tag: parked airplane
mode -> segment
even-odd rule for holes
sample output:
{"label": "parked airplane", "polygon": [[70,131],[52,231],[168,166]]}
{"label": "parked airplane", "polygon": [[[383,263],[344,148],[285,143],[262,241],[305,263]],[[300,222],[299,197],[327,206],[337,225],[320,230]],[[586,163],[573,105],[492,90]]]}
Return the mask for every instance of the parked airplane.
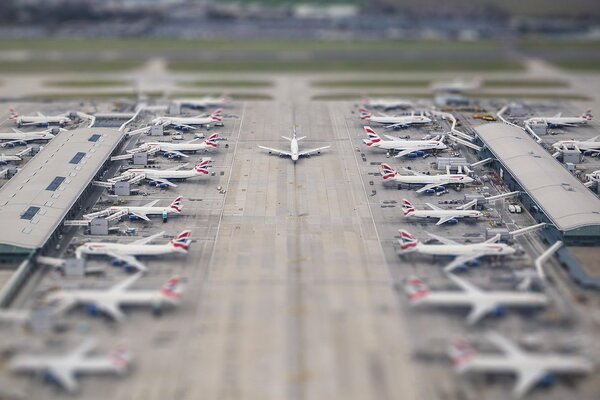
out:
{"label": "parked airplane", "polygon": [[41,373],[50,378],[65,390],[69,392],[76,392],[78,389],[78,383],[76,380],[76,375],[81,374],[87,374],[110,373],[121,375],[126,371],[131,360],[131,354],[124,348],[120,346],[111,354],[107,356],[88,355],[96,347],[92,340],[88,340],[81,344],[74,350],[64,355],[30,355],[20,354],[14,357],[10,363],[10,369],[15,372],[20,373],[33,373],[37,374]]}
{"label": "parked airplane", "polygon": [[402,109],[412,108],[414,104],[412,101],[403,99],[371,99],[366,97],[361,101],[365,107],[374,108],[380,108],[386,110],[390,110],[399,108]]}
{"label": "parked airplane", "polygon": [[575,140],[567,140],[559,141],[551,145],[558,151],[573,149],[586,153],[595,153],[600,154],[600,141],[598,141],[599,136],[596,136],[588,140],[583,141]]}
{"label": "parked airplane", "polygon": [[450,272],[471,262],[475,262],[482,257],[489,256],[503,256],[515,254],[515,249],[504,243],[497,243],[501,236],[497,235],[490,239],[480,243],[461,244],[449,239],[431,234],[428,235],[442,243],[443,244],[424,244],[408,232],[404,230],[399,230],[400,237],[399,241],[400,249],[397,253],[402,254],[413,252],[438,256],[451,256],[456,257],[444,267],[445,272]]}
{"label": "parked airplane", "polygon": [[548,302],[547,296],[539,293],[520,291],[484,291],[472,284],[452,274],[447,275],[463,291],[442,291],[430,292],[429,288],[418,278],[414,277],[409,278],[405,289],[409,297],[410,302],[414,305],[421,304],[443,307],[470,307],[470,312],[466,319],[469,324],[475,324],[487,315],[494,313],[501,316],[504,312],[504,307],[536,308],[545,306]]}
{"label": "parked airplane", "polygon": [[411,219],[412,217],[430,219],[428,218],[437,219],[436,225],[441,225],[445,223],[454,224],[458,223],[458,219],[466,217],[473,218],[478,218],[482,216],[482,212],[475,210],[471,210],[459,208],[455,209],[443,209],[429,203],[425,203],[431,210],[417,210],[410,201],[404,198],[402,206],[404,216]]}
{"label": "parked airplane", "polygon": [[590,374],[594,368],[593,363],[583,357],[567,354],[548,353],[542,354],[525,351],[513,342],[497,333],[491,332],[486,335],[488,340],[501,350],[503,355],[495,353],[487,354],[477,354],[468,342],[462,340],[454,343],[450,348],[449,353],[455,369],[461,374],[472,372],[503,374],[510,373],[516,375],[516,383],[512,392],[514,397],[521,398],[537,385],[542,384],[548,385],[553,383],[555,374],[565,374],[569,375],[580,374]]}
{"label": "parked airplane", "polygon": [[203,116],[199,115],[194,117],[159,117],[152,120],[152,123],[156,125],[171,126],[182,129],[196,129],[200,126],[204,126],[208,127],[212,124],[217,123],[222,123],[223,119],[221,115],[223,109],[217,109],[211,114],[207,116]]}
{"label": "parked airplane", "polygon": [[406,156],[410,158],[422,157],[427,150],[443,150],[448,147],[443,142],[443,137],[437,137],[432,139],[410,140],[406,140],[387,135],[383,135],[390,140],[382,140],[376,132],[371,128],[365,125],[364,130],[369,139],[363,139],[363,141],[367,146],[387,150],[388,155],[395,153],[395,158]]}
{"label": "parked airplane", "polygon": [[158,245],[149,243],[164,234],[164,232],[160,232],[151,236],[143,238],[127,244],[102,242],[90,242],[82,244],[77,248],[75,253],[77,258],[81,258],[86,255],[101,255],[111,257],[113,262],[122,263],[128,268],[134,268],[143,271],[147,270],[146,266],[135,257],[140,256],[155,256],[176,253],[180,253],[187,254],[191,243],[190,235],[191,231],[187,230],[182,232],[175,238],[167,243]]}
{"label": "parked airplane", "polygon": [[271,154],[275,153],[280,156],[286,156],[291,158],[295,162],[301,157],[308,157],[315,154],[320,154],[322,150],[329,149],[331,145],[321,147],[308,150],[300,151],[298,142],[307,136],[297,137],[295,129],[294,128],[293,135],[291,138],[284,136],[280,136],[290,142],[290,150],[281,150],[267,147],[259,145],[258,147],[262,149],[266,150]]}
{"label": "parked airplane", "polygon": [[113,184],[120,181],[127,181],[131,183],[136,183],[146,179],[150,186],[157,186],[161,188],[174,187],[178,186],[170,180],[185,180],[185,179],[208,175],[211,161],[210,159],[201,162],[192,169],[186,170],[172,169],[164,170],[145,168],[138,169],[136,168],[130,169],[121,175],[107,180],[108,182]]}
{"label": "parked airplane", "polygon": [[200,143],[198,138],[185,142],[178,143],[170,142],[147,142],[136,148],[126,151],[131,154],[139,152],[146,152],[150,154],[161,153],[169,158],[186,157],[184,158],[190,157],[183,152],[189,152],[206,151],[214,149],[218,147],[218,143],[219,133],[213,133],[208,138],[201,142]]}
{"label": "parked airplane", "polygon": [[14,121],[17,127],[34,125],[37,126],[44,126],[55,125],[64,126],[72,121],[67,114],[61,114],[53,116],[47,116],[38,111],[37,116],[20,116],[15,110],[11,108],[10,111],[10,119]]}
{"label": "parked airplane", "polygon": [[10,162],[17,162],[22,161],[22,158],[16,155],[10,155],[0,154],[0,165],[5,165]]}
{"label": "parked airplane", "polygon": [[552,117],[533,117],[528,119],[523,122],[527,125],[538,124],[545,124],[549,127],[554,128],[560,127],[562,126],[573,127],[580,125],[585,124],[592,120],[591,110],[586,110],[581,116],[577,117],[561,117],[562,113],[558,113]]}
{"label": "parked airplane", "polygon": [[4,132],[0,133],[0,141],[7,141],[0,144],[1,147],[14,147],[18,145],[27,145],[28,142],[34,141],[43,140],[47,141],[52,139],[56,136],[52,133],[53,129],[48,129],[43,131],[33,132],[22,132],[15,129],[14,128],[13,132]]}
{"label": "parked airplane", "polygon": [[474,181],[474,179],[464,174],[450,174],[450,173],[434,175],[426,175],[412,170],[408,170],[412,175],[399,175],[396,170],[384,163],[385,164],[381,164],[381,174],[385,182],[386,181],[394,181],[400,183],[411,185],[425,185],[415,191],[418,193],[432,193],[444,190],[445,186],[450,184],[455,185],[462,185],[470,183]]}
{"label": "parked airplane", "polygon": [[183,107],[187,107],[197,109],[203,109],[213,107],[222,107],[231,102],[231,98],[224,94],[218,97],[210,96],[206,96],[199,98],[186,98],[174,99],[173,102]]}
{"label": "parked airplane", "polygon": [[130,219],[141,219],[145,221],[150,222],[149,216],[156,215],[162,216],[165,220],[169,214],[180,214],[183,208],[182,197],[178,196],[169,206],[160,207],[154,206],[161,200],[157,199],[142,206],[112,206],[104,210],[83,215],[83,219],[91,219],[99,217],[106,217],[111,220],[119,219],[121,217],[128,214]]}
{"label": "parked airplane", "polygon": [[431,90],[440,92],[457,93],[461,93],[467,91],[471,91],[479,89],[481,86],[481,79],[474,79],[470,81],[466,81],[462,79],[454,79],[453,81],[445,82],[439,82],[431,84]]}
{"label": "parked airplane", "polygon": [[421,113],[420,115],[415,115],[414,112],[409,115],[399,116],[391,116],[384,114],[380,114],[379,116],[375,116],[366,109],[360,109],[361,113],[360,117],[364,120],[380,124],[385,125],[387,129],[391,129],[406,128],[412,125],[419,125],[431,123],[431,119]]}

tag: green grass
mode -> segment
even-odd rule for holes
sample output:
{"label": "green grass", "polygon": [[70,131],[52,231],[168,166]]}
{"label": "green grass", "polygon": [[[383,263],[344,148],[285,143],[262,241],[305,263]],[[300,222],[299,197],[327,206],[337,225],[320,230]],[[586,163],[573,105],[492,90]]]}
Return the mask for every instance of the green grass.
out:
{"label": "green grass", "polygon": [[589,60],[555,60],[550,62],[556,66],[563,69],[572,71],[591,72],[600,72],[600,60]]}
{"label": "green grass", "polygon": [[531,37],[523,39],[519,42],[519,47],[524,50],[533,51],[548,51],[573,50],[590,51],[600,50],[600,40],[550,40],[542,38]]}
{"label": "green grass", "polygon": [[[521,99],[544,100],[563,100],[584,101],[588,101],[591,99],[586,96],[575,94],[555,94],[533,93],[525,93],[521,94],[474,94],[467,97],[478,99]],[[331,101],[357,101],[362,97],[366,95],[372,97],[385,98],[387,97],[392,98],[397,97],[397,94],[389,93],[382,94],[380,93],[332,93],[313,96],[312,100]],[[432,98],[432,94],[422,93],[403,93],[402,98]]]}
{"label": "green grass", "polygon": [[[23,99],[33,101],[46,101],[51,100],[55,101],[96,100],[105,100],[107,101],[121,99],[133,99],[137,97],[137,94],[132,92],[108,92],[104,93],[100,92],[76,93],[48,93],[26,96]],[[229,95],[235,100],[271,100],[272,96],[258,93],[233,93]],[[208,95],[218,95],[214,93],[173,93],[171,97],[200,97]],[[165,94],[161,92],[144,92],[145,95],[151,98],[157,98],[161,97]]]}
{"label": "green grass", "polygon": [[208,61],[204,62],[196,61],[173,61],[168,65],[172,70],[189,72],[194,71],[209,71],[232,72],[242,71],[263,72],[338,72],[357,71],[378,72],[385,71],[389,72],[410,71],[429,71],[433,72],[452,71],[468,72],[487,71],[514,71],[523,70],[523,65],[517,61],[505,60],[469,60],[454,59],[450,60],[422,60],[414,61],[388,60],[384,61],[370,60],[355,60],[351,61],[335,60],[317,60],[283,61],[278,60],[268,61]]}
{"label": "green grass", "polygon": [[125,60],[97,61],[90,60],[80,61],[82,60],[74,61],[43,61],[39,60],[37,61],[20,61],[16,62],[10,61],[4,61],[0,63],[0,73],[38,73],[42,72],[47,73],[84,72],[111,72],[129,70],[139,67],[143,64],[139,61]]}
{"label": "green grass", "polygon": [[272,86],[272,82],[264,80],[217,80],[213,81],[207,80],[184,82],[179,82],[178,85],[188,87],[188,86],[199,87],[224,88],[266,88]]}
{"label": "green grass", "polygon": [[558,79],[496,79],[498,80],[491,79],[487,79],[483,81],[483,86],[487,88],[564,88],[569,86],[569,83],[566,81]]}
{"label": "green grass", "polygon": [[250,40],[246,41],[182,39],[144,38],[110,39],[81,39],[59,38],[45,38],[43,39],[0,39],[0,51],[5,50],[62,51],[62,52],[79,51],[93,52],[107,50],[128,52],[131,56],[141,52],[159,53],[164,52],[171,53],[197,51],[278,51],[335,50],[339,51],[374,50],[394,50],[398,51],[417,50],[429,51],[434,50],[454,51],[459,50],[498,50],[498,43],[488,40],[468,42],[433,40],[418,40],[346,41],[288,40]]}
{"label": "green grass", "polygon": [[94,80],[69,80],[51,81],[45,82],[46,86],[54,87],[77,88],[104,87],[118,86],[122,86],[130,84],[130,82],[123,80],[107,80],[98,79]]}
{"label": "green grass", "polygon": [[312,82],[312,85],[316,87],[331,88],[369,88],[378,87],[376,88],[385,87],[409,87],[413,88],[418,87],[426,87],[430,84],[430,80],[321,80]]}

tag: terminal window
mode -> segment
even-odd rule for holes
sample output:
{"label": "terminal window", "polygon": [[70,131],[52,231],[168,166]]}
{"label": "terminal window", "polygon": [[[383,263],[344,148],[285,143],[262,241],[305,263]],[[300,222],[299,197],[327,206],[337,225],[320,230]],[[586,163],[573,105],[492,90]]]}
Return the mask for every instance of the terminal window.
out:
{"label": "terminal window", "polygon": [[39,207],[31,206],[33,207],[29,207],[21,216],[21,219],[30,220],[39,212],[41,208]]}
{"label": "terminal window", "polygon": [[65,177],[56,176],[53,180],[48,186],[46,189],[47,190],[51,191],[55,191],[62,183],[65,179]]}
{"label": "terminal window", "polygon": [[93,142],[97,142],[101,136],[102,135],[96,134],[92,134],[94,135],[91,135],[89,139],[88,140],[88,141]]}
{"label": "terminal window", "polygon": [[77,164],[85,157],[86,153],[82,152],[78,152],[71,160],[70,163],[73,164]]}

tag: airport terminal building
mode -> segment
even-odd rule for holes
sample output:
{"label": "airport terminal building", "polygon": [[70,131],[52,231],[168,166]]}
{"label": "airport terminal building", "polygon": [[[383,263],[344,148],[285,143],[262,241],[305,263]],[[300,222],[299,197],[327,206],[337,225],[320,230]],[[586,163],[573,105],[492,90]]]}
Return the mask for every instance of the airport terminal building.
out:
{"label": "airport terminal building", "polygon": [[484,158],[490,157],[504,182],[512,190],[522,191],[521,201],[537,221],[547,223],[549,229],[545,229],[542,233],[550,243],[561,239],[566,245],[579,246],[597,245],[600,241],[600,199],[568,171],[530,136],[519,127],[501,123],[490,123],[475,128],[483,148],[480,155]]}

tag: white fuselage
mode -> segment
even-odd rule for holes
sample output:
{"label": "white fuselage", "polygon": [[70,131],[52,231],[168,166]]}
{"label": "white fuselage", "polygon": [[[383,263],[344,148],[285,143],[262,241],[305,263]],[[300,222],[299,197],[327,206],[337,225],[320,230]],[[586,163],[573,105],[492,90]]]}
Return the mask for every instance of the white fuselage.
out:
{"label": "white fuselage", "polygon": [[525,292],[505,291],[483,292],[469,292],[449,291],[447,292],[431,292],[418,303],[448,306],[470,306],[486,304],[497,304],[515,306],[542,306],[548,303],[547,297],[540,293]]}
{"label": "white fuselage", "polygon": [[62,296],[67,297],[79,303],[95,303],[102,304],[103,302],[110,303],[116,302],[120,305],[144,305],[166,303],[170,303],[174,304],[178,301],[172,299],[167,296],[162,295],[160,291],[151,291],[137,290],[113,292],[108,290],[70,290],[62,292]]}
{"label": "white fuselage", "polygon": [[389,179],[400,183],[409,184],[441,184],[465,184],[473,182],[473,178],[463,174],[451,174],[429,175],[405,175],[397,174],[393,178]]}
{"label": "white fuselage", "polygon": [[478,218],[482,216],[482,212],[475,210],[458,210],[454,209],[452,210],[414,210],[410,212],[405,216],[408,218],[414,217],[417,218],[436,218],[436,219],[448,217],[457,218],[462,218],[466,217],[473,218]]}
{"label": "white fuselage", "polygon": [[181,143],[169,143],[153,142],[149,142],[141,147],[146,147],[149,149],[153,149],[158,147],[158,151],[165,152],[173,151],[186,152],[190,152],[206,150],[214,148],[203,142]]}
{"label": "white fuselage", "polygon": [[146,179],[185,179],[194,177],[202,175],[193,169],[185,170],[168,170],[146,169],[130,169],[126,172],[134,174],[135,175],[139,175],[143,174]]}
{"label": "white fuselage", "polygon": [[84,215],[83,217],[87,219],[91,219],[97,216],[104,216],[109,215],[114,213],[125,212],[128,214],[139,214],[148,216],[155,215],[160,215],[178,213],[169,206],[162,207],[150,206],[112,206],[104,210]]}
{"label": "white fuselage", "polygon": [[166,123],[174,125],[187,125],[191,126],[196,125],[206,125],[215,122],[210,115],[206,117],[160,117],[153,120],[153,123],[158,124],[164,124]]}
{"label": "white fuselage", "polygon": [[385,125],[391,124],[406,125],[406,126],[410,125],[427,124],[432,122],[430,118],[420,115],[409,115],[407,116],[370,116],[365,118],[365,120]]}
{"label": "white fuselage", "polygon": [[386,150],[410,150],[419,151],[432,150],[437,149],[442,150],[448,148],[445,144],[440,141],[436,140],[381,140],[380,142],[372,144],[372,147],[374,147]]}
{"label": "white fuselage", "polygon": [[553,144],[553,148],[562,149],[566,148],[569,149],[578,149],[581,151],[600,151],[600,141],[584,141],[568,140],[560,141]]}
{"label": "white fuselage", "polygon": [[63,126],[72,121],[67,117],[63,115],[61,116],[20,116],[15,119],[15,122],[17,126],[29,125],[46,126],[53,124],[56,125]]}
{"label": "white fuselage", "polygon": [[0,154],[0,163],[15,162],[22,161],[22,158],[18,156],[14,155],[6,155],[2,154],[1,156]]}
{"label": "white fuselage", "polygon": [[76,250],[76,255],[109,255],[113,253],[121,255],[140,256],[154,256],[175,253],[186,253],[186,250],[172,246],[171,244],[147,244],[139,245],[115,243],[91,242],[79,246]]}
{"label": "white fuselage", "polygon": [[590,121],[588,119],[581,117],[534,117],[524,121],[525,125],[540,124],[545,124],[549,126],[559,127],[565,125],[577,125],[586,124]]}
{"label": "white fuselage", "polygon": [[297,138],[295,136],[291,138],[290,145],[290,150],[291,156],[290,154],[291,159],[295,162],[299,159],[299,147]]}
{"label": "white fuselage", "polygon": [[486,372],[513,373],[519,372],[520,370],[527,371],[537,370],[541,372],[568,373],[583,373],[591,371],[592,367],[589,361],[581,357],[558,354],[537,354],[527,353],[526,355],[515,357],[510,357],[505,355],[477,354],[470,360],[466,364],[468,370]]}
{"label": "white fuselage", "polygon": [[511,255],[515,253],[515,250],[511,247],[503,243],[486,243],[464,244],[441,244],[439,245],[418,243],[415,247],[407,249],[407,251],[413,251],[424,254],[446,256],[467,256],[471,255],[478,256],[500,256]]}
{"label": "white fuselage", "polygon": [[17,141],[22,140],[22,141],[45,140],[52,140],[55,136],[54,134],[47,132],[43,131],[41,132],[21,132],[23,133],[15,132],[4,132],[0,133],[0,140],[7,141]]}

